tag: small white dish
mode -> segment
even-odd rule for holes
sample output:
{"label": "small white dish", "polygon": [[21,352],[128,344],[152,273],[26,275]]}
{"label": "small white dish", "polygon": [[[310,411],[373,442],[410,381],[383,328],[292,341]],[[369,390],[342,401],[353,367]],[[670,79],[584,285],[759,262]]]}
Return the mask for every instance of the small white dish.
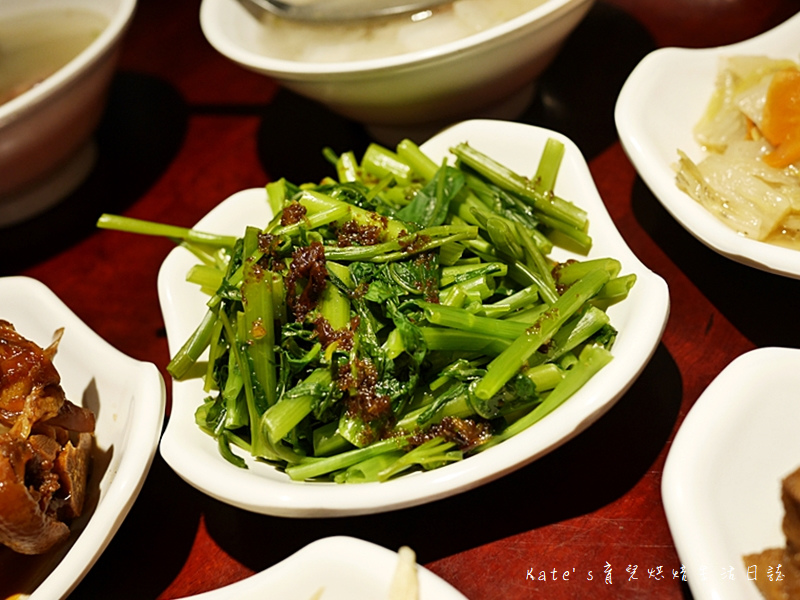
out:
{"label": "small white dish", "polygon": [[[320,600],[374,600],[389,599],[389,591],[398,561],[398,554],[378,545],[355,538],[344,536],[335,536],[321,539],[311,543],[277,564],[255,575],[219,589],[191,596],[191,600],[261,600],[268,597],[284,600],[309,600],[322,589]],[[420,600],[466,600],[466,597],[449,584],[419,564],[417,570]]]}
{"label": "small white dish", "polygon": [[[417,473],[382,483],[350,485],[296,482],[267,464],[248,460],[248,470],[234,467],[219,455],[215,441],[196,426],[193,414],[205,396],[200,378],[173,382],[173,409],[160,446],[161,455],[178,474],[195,487],[224,502],[255,512],[292,517],[315,517],[374,513],[417,505],[456,494],[494,480],[550,452],[589,426],[616,402],[644,368],[661,337],[670,306],[666,282],[646,268],[629,249],[612,222],[597,191],[587,165],[577,146],[563,135],[542,128],[510,122],[481,120],[462,122],[438,134],[420,147],[436,162],[449,155],[448,148],[464,140],[519,173],[532,175],[547,139],[553,137],[565,143],[565,153],[555,192],[588,210],[594,245],[589,257],[611,256],[621,260],[623,273],[634,273],[639,277],[627,300],[609,308],[610,321],[620,331],[613,349],[614,359],[558,410],[520,434],[480,454],[429,472]],[[158,288],[171,353],[175,353],[194,330],[204,314],[206,297],[193,285],[184,280],[196,258],[183,248],[175,248],[166,258],[159,273]],[[241,191],[221,203],[197,224],[197,229],[241,236],[246,225],[265,227],[270,217],[263,188]],[[560,250],[552,255],[563,260],[572,255]]]}
{"label": "small white dish", "polygon": [[[800,419],[800,349],[764,348],[749,352],[735,359],[712,382],[693,406],[676,435],[663,471],[662,496],[667,518],[679,557],[687,572],[688,582],[695,600],[762,600],[754,582],[749,579],[743,556],[758,553],[765,549],[786,546],[781,526],[784,511],[781,502],[781,480],[800,466],[800,436],[796,433]],[[767,573],[755,572],[756,577],[766,577]]]}
{"label": "small white dish", "polygon": [[642,179],[670,214],[696,238],[717,252],[735,261],[769,272],[800,279],[800,252],[743,237],[733,231],[676,186],[673,165],[678,161],[678,148],[695,161],[702,160],[703,150],[693,137],[693,128],[700,119],[711,97],[721,57],[740,55],[764,55],[797,60],[800,56],[800,12],[793,17],[771,30],[748,40],[727,46],[701,49],[663,48],[650,53],[634,69],[621,89],[615,109],[616,125],[622,145]]}
{"label": "small white dish", "polygon": [[151,465],[161,432],[166,399],[164,382],[155,365],[135,360],[116,350],[91,330],[43,283],[27,277],[0,277],[0,318],[12,323],[19,333],[42,346],[48,345],[57,329],[63,327],[64,331],[54,362],[68,398],[93,410],[96,417],[95,446],[84,514],[73,523],[68,542],[40,556],[22,556],[0,545],[0,595],[4,598],[12,592],[33,600],[66,597],[86,574],[111,540],[135,501]]}

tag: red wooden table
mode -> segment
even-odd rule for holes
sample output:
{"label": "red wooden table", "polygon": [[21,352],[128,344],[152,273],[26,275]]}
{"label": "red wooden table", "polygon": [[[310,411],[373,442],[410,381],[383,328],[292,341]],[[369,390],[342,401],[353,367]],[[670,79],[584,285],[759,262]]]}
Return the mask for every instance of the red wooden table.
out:
{"label": "red wooden table", "polygon": [[[760,346],[797,346],[800,334],[796,308],[800,282],[766,274],[722,258],[691,237],[666,212],[639,179],[618,143],[612,117],[617,94],[628,73],[646,53],[662,45],[710,46],[742,40],[782,22],[800,8],[797,0],[599,0],[539,83],[535,99],[519,120],[556,129],[571,137],[586,155],[600,192],[624,238],[643,262],[669,282],[672,309],[663,339],[647,368],[619,403],[587,431],[539,461],[479,489],[424,506],[379,515],[333,519],[297,520],[251,514],[215,501],[186,484],[157,456],[138,500],[110,545],[70,598],[175,598],[217,588],[269,567],[317,538],[342,533],[395,549],[405,543],[416,550],[419,561],[474,600],[505,598],[682,598],[691,595],[677,573],[681,566],[666,522],[660,495],[662,467],[676,429],[704,388],[737,355]],[[154,362],[165,374],[168,352],[156,294],[156,272],[172,244],[166,241],[98,231],[93,227],[99,213],[111,212],[189,226],[229,194],[284,176],[299,183],[328,172],[319,149],[361,150],[370,139],[360,126],[346,121],[227,61],[208,46],[198,26],[198,0],[140,0],[97,139],[100,159],[90,179],[63,204],[36,219],[0,231],[0,275],[29,275],[46,283],[96,332],[131,357]]]}

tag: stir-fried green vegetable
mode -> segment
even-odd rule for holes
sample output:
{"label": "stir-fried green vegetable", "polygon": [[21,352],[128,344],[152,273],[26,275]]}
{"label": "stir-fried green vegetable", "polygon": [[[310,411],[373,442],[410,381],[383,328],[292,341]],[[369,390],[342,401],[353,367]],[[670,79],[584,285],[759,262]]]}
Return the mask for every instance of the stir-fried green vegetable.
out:
{"label": "stir-fried green vegetable", "polygon": [[564,148],[558,141],[548,141],[533,179],[524,178],[464,143],[452,148],[455,166],[434,163],[407,139],[393,151],[373,143],[359,162],[352,152],[337,155],[325,149],[337,176],[301,186],[281,179],[267,185],[265,197],[275,216],[263,229],[249,228],[237,239],[104,214],[98,226],[171,237],[195,253],[200,263],[187,276],[209,294],[206,316],[167,367],[175,379],[186,378],[207,350],[205,385],[208,396],[195,413],[198,425],[216,439],[223,457],[246,469],[241,451],[279,466],[294,480],[324,479],[339,482],[384,481],[411,470],[430,469],[456,461],[515,435],[557,408],[611,359],[610,350],[616,335],[604,308],[626,297],[636,276],[620,275],[621,263],[611,258],[556,263],[550,256],[555,241],[585,254],[591,246],[586,212],[552,193]]}

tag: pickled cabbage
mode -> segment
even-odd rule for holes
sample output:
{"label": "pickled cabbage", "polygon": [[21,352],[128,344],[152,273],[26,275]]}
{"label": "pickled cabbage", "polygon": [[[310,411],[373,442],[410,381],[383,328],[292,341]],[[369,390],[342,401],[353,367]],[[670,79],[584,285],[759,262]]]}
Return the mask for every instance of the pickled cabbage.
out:
{"label": "pickled cabbage", "polygon": [[707,153],[697,164],[679,149],[676,182],[679,188],[696,200],[733,230],[745,237],[800,249],[800,112],[800,65],[794,61],[756,56],[740,56],[723,59],[717,78],[715,89],[704,115],[694,128],[694,136]]}

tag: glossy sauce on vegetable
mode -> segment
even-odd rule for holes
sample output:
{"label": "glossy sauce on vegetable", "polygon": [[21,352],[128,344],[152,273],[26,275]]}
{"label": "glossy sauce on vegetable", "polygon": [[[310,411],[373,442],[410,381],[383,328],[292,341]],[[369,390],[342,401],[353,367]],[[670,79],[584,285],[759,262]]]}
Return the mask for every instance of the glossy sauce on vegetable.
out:
{"label": "glossy sauce on vegetable", "polygon": [[319,317],[314,322],[314,331],[321,344],[323,349],[327,349],[331,344],[336,343],[338,349],[347,351],[353,349],[353,342],[354,332],[358,326],[358,319],[354,318],[351,322],[349,328],[334,329],[324,317]]}
{"label": "glossy sauce on vegetable", "polygon": [[280,222],[282,226],[298,223],[305,217],[307,210],[305,206],[298,202],[292,202],[285,207],[282,212]]}
{"label": "glossy sauce on vegetable", "polygon": [[346,401],[346,410],[349,415],[362,419],[366,426],[365,434],[371,437],[373,441],[381,437],[387,424],[387,419],[393,416],[390,397],[377,392],[378,373],[374,364],[370,360],[354,358],[347,367],[339,371],[338,386],[347,393]]}
{"label": "glossy sauce on vegetable", "polygon": [[386,231],[386,226],[385,222],[374,225],[362,225],[353,219],[344,223],[336,229],[337,238],[337,242],[340,247],[346,247],[355,245],[362,246],[368,246],[380,243],[382,235]]}
{"label": "glossy sauce on vegetable", "polygon": [[467,451],[480,445],[491,437],[491,429],[488,423],[477,421],[473,419],[464,419],[453,417],[445,417],[437,424],[433,425],[425,432],[412,436],[408,442],[413,446],[417,446],[436,437],[441,437],[450,442],[454,442],[463,451]]}
{"label": "glossy sauce on vegetable", "polygon": [[[293,312],[297,321],[301,321],[315,306],[326,285],[327,273],[325,266],[325,256],[322,244],[318,242],[313,242],[309,245],[295,250],[286,280],[286,284],[288,297],[287,301]],[[298,294],[297,287],[303,287]]]}

